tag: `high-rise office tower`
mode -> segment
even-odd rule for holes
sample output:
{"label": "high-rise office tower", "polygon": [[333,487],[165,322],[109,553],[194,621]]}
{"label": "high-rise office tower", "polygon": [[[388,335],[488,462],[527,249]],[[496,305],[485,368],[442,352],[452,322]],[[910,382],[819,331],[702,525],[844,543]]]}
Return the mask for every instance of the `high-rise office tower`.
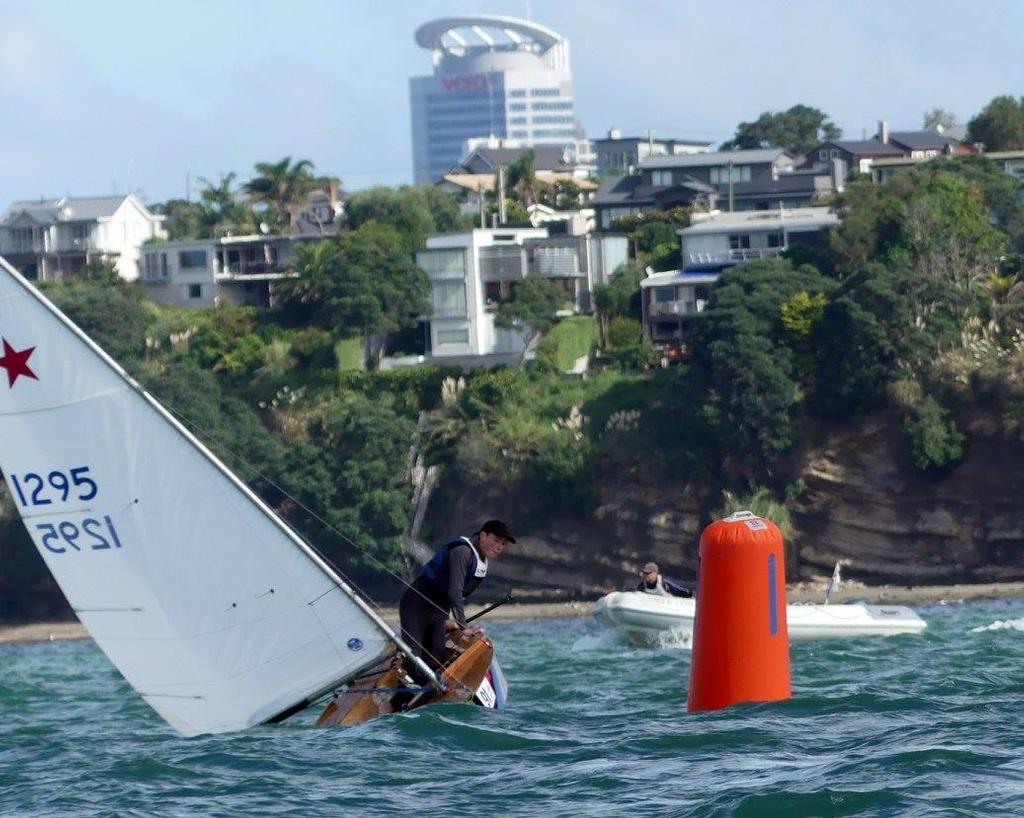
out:
{"label": "high-rise office tower", "polygon": [[445,18],[423,24],[415,33],[416,43],[432,52],[434,73],[410,79],[414,173],[416,183],[434,182],[460,160],[466,139],[494,136],[525,147],[548,146],[576,147],[583,134],[575,119],[568,41],[552,30],[531,21],[507,17],[482,15]]}

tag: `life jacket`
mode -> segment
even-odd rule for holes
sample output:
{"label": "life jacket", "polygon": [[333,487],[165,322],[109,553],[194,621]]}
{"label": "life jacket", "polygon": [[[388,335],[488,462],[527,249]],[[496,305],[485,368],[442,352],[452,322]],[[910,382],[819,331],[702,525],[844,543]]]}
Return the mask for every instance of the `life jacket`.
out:
{"label": "life jacket", "polygon": [[639,589],[648,594],[664,596],[672,596],[671,592],[664,586],[662,575],[658,573],[654,587],[648,587],[646,582],[641,581]]}
{"label": "life jacket", "polygon": [[422,568],[421,575],[433,582],[443,594],[447,596],[450,556],[451,549],[463,545],[468,545],[473,555],[473,559],[469,564],[463,584],[463,593],[466,597],[477,587],[486,575],[488,566],[487,559],[481,556],[471,539],[463,536],[442,546]]}

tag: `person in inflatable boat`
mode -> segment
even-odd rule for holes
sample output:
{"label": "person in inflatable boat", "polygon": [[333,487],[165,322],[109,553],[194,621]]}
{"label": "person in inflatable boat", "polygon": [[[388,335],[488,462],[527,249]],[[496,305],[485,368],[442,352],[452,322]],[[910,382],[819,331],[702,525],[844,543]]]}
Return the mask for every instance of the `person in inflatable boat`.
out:
{"label": "person in inflatable boat", "polygon": [[672,580],[662,576],[656,563],[649,562],[644,565],[640,575],[641,579],[635,590],[655,595],[687,597],[693,597],[691,590]]}

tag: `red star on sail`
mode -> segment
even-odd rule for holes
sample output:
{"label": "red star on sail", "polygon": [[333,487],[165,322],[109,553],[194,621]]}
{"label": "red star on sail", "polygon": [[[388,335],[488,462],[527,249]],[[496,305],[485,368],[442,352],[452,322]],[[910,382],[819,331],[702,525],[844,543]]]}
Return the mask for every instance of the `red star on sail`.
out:
{"label": "red star on sail", "polygon": [[13,348],[6,338],[2,338],[4,355],[0,359],[0,367],[7,369],[9,388],[13,386],[19,376],[23,376],[38,380],[37,376],[28,365],[27,360],[35,350],[35,346],[18,351]]}

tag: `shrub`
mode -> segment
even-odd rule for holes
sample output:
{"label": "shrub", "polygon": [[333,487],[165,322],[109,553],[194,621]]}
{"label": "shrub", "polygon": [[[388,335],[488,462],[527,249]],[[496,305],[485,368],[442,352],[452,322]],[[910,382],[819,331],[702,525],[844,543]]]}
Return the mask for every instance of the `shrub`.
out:
{"label": "shrub", "polygon": [[598,339],[598,328],[595,320],[588,316],[575,316],[562,320],[552,328],[540,343],[537,353],[536,363],[544,371],[566,372],[572,369],[577,359],[590,353]]}
{"label": "shrub", "polygon": [[912,456],[915,466],[923,471],[934,471],[949,468],[959,463],[963,456],[964,437],[958,430],[954,421],[949,417],[949,413],[931,397],[926,397],[915,413],[906,419],[904,427],[909,438]]}

